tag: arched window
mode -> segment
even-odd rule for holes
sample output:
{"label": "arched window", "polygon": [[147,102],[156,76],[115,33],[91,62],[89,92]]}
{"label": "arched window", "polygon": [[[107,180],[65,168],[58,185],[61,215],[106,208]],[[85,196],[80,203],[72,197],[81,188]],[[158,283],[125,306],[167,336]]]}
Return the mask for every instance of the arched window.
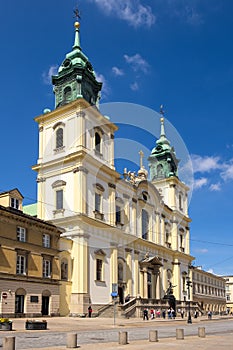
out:
{"label": "arched window", "polygon": [[56,149],[63,147],[63,128],[58,128],[56,131]]}
{"label": "arched window", "polygon": [[65,101],[69,101],[71,98],[71,88],[72,87],[68,86],[64,89],[64,99]]}
{"label": "arched window", "polygon": [[142,209],[142,238],[144,239],[148,239],[149,223],[149,219],[148,212],[146,210]]}
{"label": "arched window", "polygon": [[157,175],[158,177],[162,177],[163,175],[163,168],[162,164],[159,164],[157,167]]}
{"label": "arched window", "polygon": [[95,151],[99,152],[100,154],[101,152],[101,137],[99,133],[97,132],[95,132]]}

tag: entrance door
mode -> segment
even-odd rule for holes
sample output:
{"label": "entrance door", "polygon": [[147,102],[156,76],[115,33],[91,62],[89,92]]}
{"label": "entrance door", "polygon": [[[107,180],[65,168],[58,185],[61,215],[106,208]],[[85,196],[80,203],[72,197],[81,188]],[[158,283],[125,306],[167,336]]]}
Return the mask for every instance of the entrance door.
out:
{"label": "entrance door", "polygon": [[49,296],[42,296],[42,315],[49,315]]}
{"label": "entrance door", "polygon": [[24,312],[24,295],[16,295],[15,298],[15,313],[18,314],[23,314]]}
{"label": "entrance door", "polygon": [[119,301],[120,304],[124,304],[124,292],[123,287],[118,287],[118,291]]}

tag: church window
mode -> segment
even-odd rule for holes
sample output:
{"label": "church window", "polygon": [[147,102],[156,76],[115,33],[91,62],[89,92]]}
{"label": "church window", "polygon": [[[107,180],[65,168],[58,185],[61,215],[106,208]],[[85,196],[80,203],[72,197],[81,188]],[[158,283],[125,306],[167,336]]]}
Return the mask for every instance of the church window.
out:
{"label": "church window", "polygon": [[58,128],[56,132],[56,149],[63,147],[63,128]]}
{"label": "church window", "polygon": [[57,190],[56,193],[56,210],[63,209],[63,190]]}
{"label": "church window", "polygon": [[72,87],[68,86],[64,89],[64,101],[69,101],[71,98],[71,88]]}
{"label": "church window", "polygon": [[141,215],[142,223],[142,238],[144,239],[148,239],[149,223],[149,219],[148,212],[146,210],[142,209],[142,217]]}
{"label": "church window", "polygon": [[100,193],[95,193],[95,211],[100,212],[101,212],[101,204],[102,200],[101,195]]}
{"label": "church window", "polygon": [[97,132],[95,132],[95,151],[98,151],[96,152],[101,153],[101,137],[99,133]]}
{"label": "church window", "polygon": [[122,223],[121,222],[121,207],[117,205],[116,208],[116,224]]}
{"label": "church window", "polygon": [[103,281],[103,260],[98,258],[96,260],[96,281]]}
{"label": "church window", "polygon": [[95,186],[94,201],[94,212],[95,218],[102,220],[103,220],[104,217],[103,212],[103,195],[104,189],[102,185],[98,183],[93,186]]}
{"label": "church window", "polygon": [[162,164],[159,164],[157,167],[157,175],[158,177],[162,177],[163,175],[163,168]]}
{"label": "church window", "polygon": [[182,193],[179,193],[179,209],[182,210],[183,210],[183,198]]}

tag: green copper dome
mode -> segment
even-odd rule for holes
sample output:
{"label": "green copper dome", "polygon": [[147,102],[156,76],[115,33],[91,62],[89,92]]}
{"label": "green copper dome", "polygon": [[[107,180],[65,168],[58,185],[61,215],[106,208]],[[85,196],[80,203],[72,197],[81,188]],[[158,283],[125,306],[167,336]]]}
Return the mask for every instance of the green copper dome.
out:
{"label": "green copper dome", "polygon": [[179,161],[176,157],[175,150],[170,144],[169,140],[166,138],[164,126],[164,118],[160,118],[161,125],[161,129],[160,138],[156,142],[156,146],[152,149],[151,154],[148,159],[149,163],[150,173],[150,177],[151,181],[159,179],[166,178],[173,176],[178,177],[178,165]]}
{"label": "green copper dome", "polygon": [[71,52],[67,53],[64,60],[58,70],[58,75],[52,76],[52,82],[54,86],[55,100],[55,108],[59,107],[75,100],[79,98],[83,98],[87,100],[91,105],[97,105],[100,98],[100,92],[102,87],[102,83],[97,81],[93,68],[90,62],[87,57],[82,51],[80,45],[80,41],[79,30],[80,26],[79,22],[75,22],[75,38],[73,47]]}

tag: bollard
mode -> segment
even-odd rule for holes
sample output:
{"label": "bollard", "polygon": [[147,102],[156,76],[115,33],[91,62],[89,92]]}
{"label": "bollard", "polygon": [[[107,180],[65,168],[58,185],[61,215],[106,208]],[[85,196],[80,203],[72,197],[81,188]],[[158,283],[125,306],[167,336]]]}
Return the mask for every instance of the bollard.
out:
{"label": "bollard", "polygon": [[152,342],[158,342],[158,331],[156,330],[149,330],[149,341]]}
{"label": "bollard", "polygon": [[128,332],[122,331],[124,332],[119,332],[119,343],[120,345],[124,345],[128,344]]}
{"label": "bollard", "polygon": [[184,329],[176,329],[176,339],[179,340],[183,340],[184,338]]}
{"label": "bollard", "polygon": [[205,338],[206,334],[205,333],[205,327],[198,327],[198,336],[204,338]]}
{"label": "bollard", "polygon": [[77,334],[75,333],[71,333],[69,334],[68,332],[67,337],[67,348],[77,348]]}
{"label": "bollard", "polygon": [[4,338],[3,339],[3,350],[15,350],[15,337],[6,337]]}

